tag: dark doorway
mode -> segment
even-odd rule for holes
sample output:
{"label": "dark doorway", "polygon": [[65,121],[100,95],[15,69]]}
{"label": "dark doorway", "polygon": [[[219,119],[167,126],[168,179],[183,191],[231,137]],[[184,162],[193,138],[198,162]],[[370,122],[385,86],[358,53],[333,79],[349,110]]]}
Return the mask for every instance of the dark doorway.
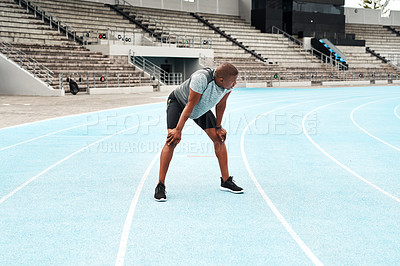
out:
{"label": "dark doorway", "polygon": [[170,64],[161,64],[161,69],[162,69],[168,73],[171,73],[172,71],[172,65]]}

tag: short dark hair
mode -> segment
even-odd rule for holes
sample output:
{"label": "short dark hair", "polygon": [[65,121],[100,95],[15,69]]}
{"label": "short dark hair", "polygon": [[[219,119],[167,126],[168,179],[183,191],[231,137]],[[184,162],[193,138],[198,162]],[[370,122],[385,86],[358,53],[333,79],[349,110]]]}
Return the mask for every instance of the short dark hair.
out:
{"label": "short dark hair", "polygon": [[225,78],[235,76],[239,73],[237,69],[233,64],[226,62],[224,63],[223,63],[216,69],[215,76],[218,78]]}

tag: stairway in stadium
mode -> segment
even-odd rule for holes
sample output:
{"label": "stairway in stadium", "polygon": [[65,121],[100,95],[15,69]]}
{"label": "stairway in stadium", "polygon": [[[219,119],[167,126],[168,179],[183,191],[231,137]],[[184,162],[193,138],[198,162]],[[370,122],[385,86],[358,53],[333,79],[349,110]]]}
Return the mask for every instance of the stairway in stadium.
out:
{"label": "stairway in stadium", "polygon": [[[99,87],[112,87],[142,86],[150,84],[150,78],[130,64],[126,60],[122,61],[105,56],[100,53],[92,52],[52,28],[48,24],[37,18],[32,14],[28,14],[24,8],[12,1],[4,0],[0,0],[1,13],[0,20],[0,38],[10,43],[15,47],[21,50],[29,56],[53,71],[55,79],[51,85],[55,88],[59,88],[60,83],[58,78],[61,73],[63,75],[64,87],[68,92],[69,87],[65,83],[68,77],[74,78],[78,82],[79,88],[85,90],[87,85]],[[59,6],[62,4],[55,1],[50,1],[55,5]],[[104,82],[99,81],[101,77],[105,78]]]}

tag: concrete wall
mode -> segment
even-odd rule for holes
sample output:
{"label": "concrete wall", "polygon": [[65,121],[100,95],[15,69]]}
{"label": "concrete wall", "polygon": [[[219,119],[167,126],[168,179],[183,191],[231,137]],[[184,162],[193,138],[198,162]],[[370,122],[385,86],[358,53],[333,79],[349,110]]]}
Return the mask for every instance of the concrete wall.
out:
{"label": "concrete wall", "polygon": [[140,46],[117,44],[112,44],[114,41],[102,41],[103,44],[85,46],[93,52],[100,52],[105,55],[114,56],[126,56],[128,61],[129,50],[131,50],[138,56],[142,56],[149,60],[161,68],[161,64],[168,64],[172,66],[172,72],[183,74],[183,80],[187,79],[193,72],[201,68],[199,61],[199,55],[205,56],[206,58],[213,59],[214,57],[213,49],[184,48],[178,48],[171,46]]}
{"label": "concrete wall", "polygon": [[51,87],[47,86],[44,82],[37,78],[27,71],[14,62],[6,58],[6,56],[0,53],[0,95],[26,95],[49,96],[64,96],[64,90],[55,90]]}
{"label": "concrete wall", "polygon": [[199,65],[199,61],[198,59],[182,58],[171,58],[151,57],[145,57],[153,63],[161,67],[162,64],[170,64],[172,68],[171,72],[178,73],[182,73],[183,79],[184,80],[188,79],[192,73],[201,68],[203,68]]}
{"label": "concrete wall", "polygon": [[140,46],[125,44],[127,45],[119,44],[113,44],[113,41],[102,41],[101,44],[91,45],[85,47],[89,49],[94,52],[100,52],[104,55],[116,56],[119,55],[124,55],[128,56],[131,49],[136,55],[141,56],[178,57],[185,58],[197,58],[198,60],[200,54],[209,58],[214,58],[214,53],[213,49],[187,48],[179,48],[172,46]]}
{"label": "concrete wall", "polygon": [[251,23],[251,14],[252,4],[252,0],[239,0],[239,13],[240,17],[244,19],[249,23]]}
{"label": "concrete wall", "polygon": [[345,8],[346,23],[368,24],[379,25],[396,26],[400,26],[400,11],[391,11],[389,17],[381,17],[381,13],[380,10],[376,10],[360,8]]}
{"label": "concrete wall", "polygon": [[[165,9],[182,11],[193,12],[206,13],[221,14],[232,15],[239,16],[239,2],[244,0],[196,0],[192,3],[193,2],[187,2],[183,0],[125,0],[135,6],[153,8]],[[94,2],[99,2],[111,4],[115,4],[115,0],[87,0]],[[122,0],[119,1],[122,3]]]}

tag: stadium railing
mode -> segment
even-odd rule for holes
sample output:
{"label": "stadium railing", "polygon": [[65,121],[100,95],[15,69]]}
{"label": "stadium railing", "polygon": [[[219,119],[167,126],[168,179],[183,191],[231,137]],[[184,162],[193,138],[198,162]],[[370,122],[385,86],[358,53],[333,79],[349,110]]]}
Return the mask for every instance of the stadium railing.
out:
{"label": "stadium railing", "polygon": [[161,68],[150,61],[141,56],[136,56],[134,52],[131,49],[129,52],[129,62],[142,70],[147,73],[152,77],[156,79],[160,82],[166,85],[178,85],[182,83],[182,73],[171,73],[167,72]]}
{"label": "stadium railing", "polygon": [[[161,22],[139,10],[137,10],[135,6],[124,0],[120,1],[116,0],[115,5],[105,4],[107,6],[123,16],[142,29],[142,30],[150,35],[151,41],[154,46],[159,45],[158,43],[164,43],[170,45],[175,45],[180,48],[205,48],[212,49],[212,39],[187,35],[182,35],[175,33]],[[128,12],[127,12],[122,9],[118,6],[125,6],[130,8]],[[133,15],[132,17],[131,12]]]}
{"label": "stadium railing", "polygon": [[35,60],[31,58],[26,54],[22,51],[5,41],[0,38],[0,52],[4,54],[7,58],[15,62],[22,68],[26,70],[35,76],[35,77],[40,79],[45,82],[48,86],[52,85],[54,81],[53,72],[42,64],[39,63]]}
{"label": "stadium railing", "polygon": [[263,82],[272,82],[276,81],[281,82],[297,82],[308,81],[318,83],[318,82],[337,81],[370,81],[371,84],[374,84],[376,80],[387,80],[389,84],[394,80],[400,80],[400,73],[384,72],[367,72],[356,72],[358,73],[350,72],[334,72],[330,73],[324,72],[311,72],[303,71],[266,73],[263,75],[258,73],[254,73],[249,71],[241,71],[238,78],[238,82],[252,83]]}
{"label": "stadium railing", "polygon": [[295,38],[291,35],[275,26],[272,26],[272,33],[277,35],[282,35],[289,39],[291,41],[296,45],[297,45],[300,50],[308,51],[312,56],[317,58],[325,65],[326,69],[331,68],[333,71],[336,67],[337,71],[342,70],[347,70],[348,68],[347,66],[336,60],[334,56],[328,56],[315,49],[311,47],[306,49],[303,43],[299,40]]}
{"label": "stadium railing", "polygon": [[83,40],[82,38],[77,36],[75,31],[73,27],[66,23],[39,6],[29,1],[23,0],[16,0],[13,2],[15,2],[21,7],[22,7],[26,8],[26,12],[28,13],[32,13],[36,18],[40,19],[45,23],[49,23],[50,27],[57,29],[59,33],[63,33],[67,36],[65,37],[81,44],[83,44]]}

